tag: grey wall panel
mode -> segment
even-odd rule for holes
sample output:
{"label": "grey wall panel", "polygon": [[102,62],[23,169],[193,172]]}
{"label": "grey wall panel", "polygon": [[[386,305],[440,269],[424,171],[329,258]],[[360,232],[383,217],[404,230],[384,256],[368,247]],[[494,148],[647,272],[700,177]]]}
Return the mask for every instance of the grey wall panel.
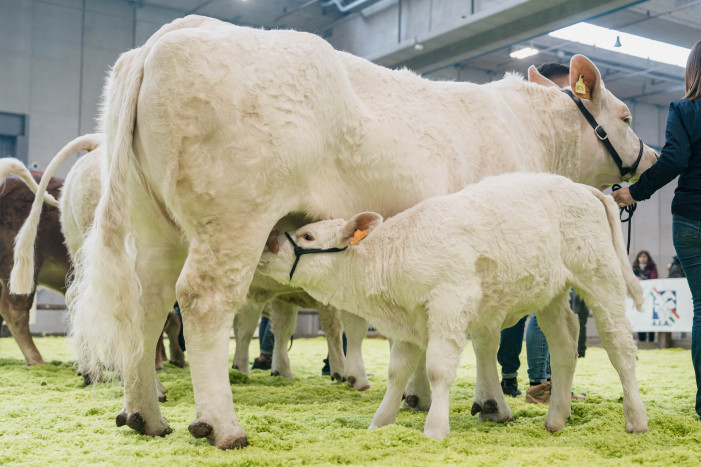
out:
{"label": "grey wall panel", "polygon": [[78,124],[80,93],[82,22],[82,0],[56,2],[35,2],[32,24],[32,64],[31,79],[29,161],[38,161],[43,169],[46,160],[68,141],[78,135]]}
{"label": "grey wall panel", "polygon": [[14,0],[0,0],[0,111],[15,113],[28,114],[29,108],[32,37],[32,2],[18,2]]}

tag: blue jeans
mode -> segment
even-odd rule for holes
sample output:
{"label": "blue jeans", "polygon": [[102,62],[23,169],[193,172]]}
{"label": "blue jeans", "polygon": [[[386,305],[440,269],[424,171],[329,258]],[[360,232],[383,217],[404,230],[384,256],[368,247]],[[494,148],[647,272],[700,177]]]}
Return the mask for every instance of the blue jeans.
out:
{"label": "blue jeans", "polygon": [[260,351],[261,355],[272,355],[274,347],[274,336],[271,328],[270,321],[267,317],[263,316],[261,319],[259,327],[259,341]]}
{"label": "blue jeans", "polygon": [[701,417],[701,221],[687,218],[674,213],[673,218],[673,242],[679,260],[686,275],[692,296],[694,311],[692,330],[691,355],[696,379],[697,389],[695,410]]}
{"label": "blue jeans", "polygon": [[522,348],[525,323],[527,316],[525,316],[513,326],[502,330],[501,335],[500,343],[497,355],[497,359],[502,368],[502,378],[513,378],[517,377],[517,373],[520,366],[520,360],[519,358]]}
{"label": "blue jeans", "polygon": [[551,377],[549,348],[545,337],[537,322],[536,315],[532,313],[526,332],[527,359],[528,363],[528,372],[530,383],[541,383],[546,381]]}

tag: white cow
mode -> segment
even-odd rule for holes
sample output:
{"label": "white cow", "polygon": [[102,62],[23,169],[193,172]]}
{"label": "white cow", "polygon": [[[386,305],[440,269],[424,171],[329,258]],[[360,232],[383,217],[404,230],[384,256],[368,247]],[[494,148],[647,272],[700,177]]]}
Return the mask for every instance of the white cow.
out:
{"label": "white cow", "polygon": [[[498,421],[511,420],[511,412],[499,387],[496,359],[500,328],[511,326],[534,309],[550,345],[553,370],[553,394],[545,426],[551,431],[561,430],[570,414],[570,393],[577,355],[578,321],[567,305],[571,286],[590,304],[605,348],[622,381],[626,431],[638,433],[647,431],[647,415],[639,394],[634,370],[636,349],[630,324],[625,316],[625,297],[627,291],[639,309],[642,305],[642,291],[628,263],[615,201],[597,190],[555,175],[522,173],[491,177],[454,194],[426,200],[384,222],[378,213],[361,213],[346,221],[338,218],[301,227],[286,240],[281,236],[279,252],[266,251],[262,256],[260,270],[280,281],[301,287],[320,301],[351,310],[371,320],[383,333],[394,339],[391,353],[388,387],[382,403],[372,421],[371,428],[393,423],[400,404],[402,393],[413,368],[423,352],[434,398],[425,423],[425,434],[440,440],[449,434],[448,395],[466,342],[470,333],[477,359],[477,380],[473,410],[492,413]],[[338,251],[305,256],[290,279],[297,252],[296,248]]]}
{"label": "white cow", "polygon": [[[122,370],[126,383],[123,415],[138,432],[156,436],[170,430],[156,403],[152,361],[156,337],[175,298],[181,304],[196,402],[196,418],[189,431],[224,449],[247,445],[246,435],[235,414],[228,377],[228,338],[235,307],[244,301],[261,251],[274,224],[289,213],[302,213],[314,219],[345,217],[367,209],[391,216],[429,197],[452,193],[487,176],[508,171],[554,172],[599,188],[635,175],[622,175],[571,99],[556,88],[530,84],[515,76],[484,85],[428,81],[406,70],[392,71],[335,49],[316,35],[282,30],[268,31],[239,27],[209,18],[189,16],[164,26],[142,46],[120,56],[108,79],[101,123],[107,150],[103,189],[94,225],[81,251],[68,301],[72,314],[72,328],[82,356],[104,359]],[[572,84],[581,76],[592,96],[583,103],[605,129],[626,167],[640,157],[637,174],[655,162],[654,150],[642,146],[631,128],[628,108],[606,90],[596,67],[582,55],[571,59]],[[31,277],[11,282],[18,291],[31,288]],[[532,80],[552,84],[532,69],[528,73]]]}

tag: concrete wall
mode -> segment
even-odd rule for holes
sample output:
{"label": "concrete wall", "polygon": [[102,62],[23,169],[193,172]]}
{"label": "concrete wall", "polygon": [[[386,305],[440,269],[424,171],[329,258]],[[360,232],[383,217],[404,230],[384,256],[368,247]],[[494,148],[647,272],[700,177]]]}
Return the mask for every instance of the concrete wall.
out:
{"label": "concrete wall", "polygon": [[[177,11],[163,8],[145,7],[134,10],[127,2],[111,0],[0,0],[0,112],[28,115],[28,163],[37,162],[42,169],[64,144],[77,136],[96,131],[96,119],[103,81],[110,67],[121,53],[141,44],[159,27],[179,16]],[[66,164],[59,170],[58,175],[65,176],[70,164]]]}

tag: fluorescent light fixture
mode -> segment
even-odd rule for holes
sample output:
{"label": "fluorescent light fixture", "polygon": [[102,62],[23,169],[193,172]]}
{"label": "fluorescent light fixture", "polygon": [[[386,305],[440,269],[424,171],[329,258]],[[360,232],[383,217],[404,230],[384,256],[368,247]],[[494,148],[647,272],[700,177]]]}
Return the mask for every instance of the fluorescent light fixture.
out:
{"label": "fluorescent light fixture", "polygon": [[[549,36],[596,47],[602,49],[621,53],[666,64],[685,67],[690,49],[651,39],[598,26],[584,22],[580,22],[571,26],[551,32]],[[619,47],[613,44],[620,44]]]}
{"label": "fluorescent light fixture", "polygon": [[539,52],[538,50],[532,47],[525,47],[520,49],[513,51],[509,54],[511,58],[522,59],[538,54]]}

